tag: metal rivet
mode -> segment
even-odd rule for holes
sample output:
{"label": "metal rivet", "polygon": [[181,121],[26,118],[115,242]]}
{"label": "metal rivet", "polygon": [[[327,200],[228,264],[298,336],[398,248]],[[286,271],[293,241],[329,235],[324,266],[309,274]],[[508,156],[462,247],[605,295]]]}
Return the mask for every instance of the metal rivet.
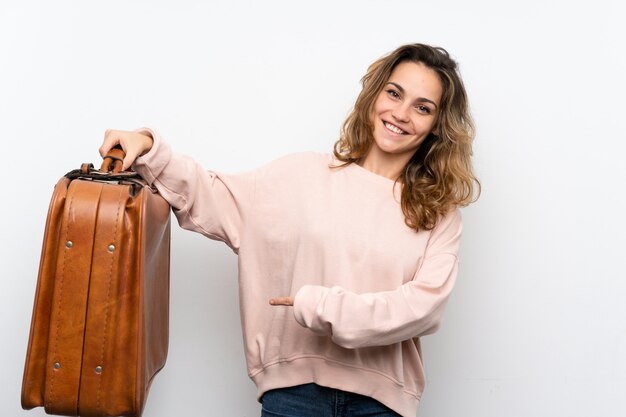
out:
{"label": "metal rivet", "polygon": [[97,366],[95,369],[96,373],[100,374],[102,372],[102,368],[101,366]]}
{"label": "metal rivet", "polygon": [[69,248],[71,248],[73,246],[73,242],[71,241],[67,241],[66,243],[66,247]]}
{"label": "metal rivet", "polygon": [[108,246],[108,251],[110,252],[114,252],[115,248],[116,247],[112,244]]}
{"label": "metal rivet", "polygon": [[61,367],[59,362],[55,362],[53,365],[54,369],[59,369]]}

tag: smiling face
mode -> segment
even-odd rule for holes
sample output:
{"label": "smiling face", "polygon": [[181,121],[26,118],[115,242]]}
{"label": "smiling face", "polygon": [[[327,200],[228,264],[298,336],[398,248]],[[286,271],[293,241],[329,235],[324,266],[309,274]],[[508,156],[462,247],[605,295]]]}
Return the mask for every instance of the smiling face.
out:
{"label": "smiling face", "polygon": [[435,71],[420,63],[407,61],[399,64],[395,67],[390,76],[374,103],[371,115],[371,121],[373,128],[373,142],[362,163],[363,166],[380,175],[395,178],[401,171],[424,140],[433,130],[436,121],[443,90],[439,77]]}

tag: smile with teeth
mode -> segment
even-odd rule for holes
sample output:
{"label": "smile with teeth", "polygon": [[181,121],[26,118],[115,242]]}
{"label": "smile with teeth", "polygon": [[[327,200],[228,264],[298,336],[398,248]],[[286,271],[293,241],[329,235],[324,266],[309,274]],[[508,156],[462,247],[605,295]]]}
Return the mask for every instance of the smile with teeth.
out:
{"label": "smile with teeth", "polygon": [[383,122],[385,127],[389,130],[397,134],[401,134],[403,135],[407,133],[398,127],[388,122]]}

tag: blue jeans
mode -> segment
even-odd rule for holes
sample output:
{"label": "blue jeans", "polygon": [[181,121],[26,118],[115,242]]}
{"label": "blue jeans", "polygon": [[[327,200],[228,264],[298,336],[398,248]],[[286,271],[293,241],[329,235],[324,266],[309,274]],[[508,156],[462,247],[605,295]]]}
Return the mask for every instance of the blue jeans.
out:
{"label": "blue jeans", "polygon": [[327,388],[312,383],[293,387],[271,390],[265,393],[262,398],[262,412],[261,417],[398,417],[399,415],[381,403],[369,397],[336,389]]}

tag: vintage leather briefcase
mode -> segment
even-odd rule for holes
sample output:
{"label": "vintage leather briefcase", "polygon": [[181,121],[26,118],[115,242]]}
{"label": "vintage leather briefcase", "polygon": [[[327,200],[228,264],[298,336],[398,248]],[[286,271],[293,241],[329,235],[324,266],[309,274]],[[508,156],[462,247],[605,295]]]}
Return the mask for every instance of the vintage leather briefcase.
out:
{"label": "vintage leather briefcase", "polygon": [[26,409],[43,406],[48,414],[75,416],[141,416],[150,385],[155,375],[165,364],[168,346],[170,218],[170,206],[134,172],[120,172],[123,151],[114,149],[104,160],[101,170],[95,170],[89,163],[61,178],[55,186],[47,217],[22,388],[22,406]]}

